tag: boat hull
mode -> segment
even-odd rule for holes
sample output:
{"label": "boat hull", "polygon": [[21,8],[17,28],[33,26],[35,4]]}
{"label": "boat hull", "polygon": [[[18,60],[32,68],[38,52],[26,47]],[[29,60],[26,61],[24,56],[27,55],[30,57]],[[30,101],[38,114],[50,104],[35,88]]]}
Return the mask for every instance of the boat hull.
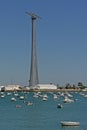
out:
{"label": "boat hull", "polygon": [[78,122],[66,121],[62,121],[60,122],[62,126],[79,126],[81,124]]}

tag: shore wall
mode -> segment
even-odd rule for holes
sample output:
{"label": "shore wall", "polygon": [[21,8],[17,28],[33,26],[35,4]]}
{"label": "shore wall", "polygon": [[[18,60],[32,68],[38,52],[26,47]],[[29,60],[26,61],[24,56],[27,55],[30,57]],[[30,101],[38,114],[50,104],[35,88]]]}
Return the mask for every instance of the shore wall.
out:
{"label": "shore wall", "polygon": [[5,90],[5,92],[17,92],[15,91],[20,92],[83,92],[83,90],[81,89],[37,89],[39,90],[31,89],[27,90],[29,89],[17,89],[19,90],[15,89],[17,90]]}

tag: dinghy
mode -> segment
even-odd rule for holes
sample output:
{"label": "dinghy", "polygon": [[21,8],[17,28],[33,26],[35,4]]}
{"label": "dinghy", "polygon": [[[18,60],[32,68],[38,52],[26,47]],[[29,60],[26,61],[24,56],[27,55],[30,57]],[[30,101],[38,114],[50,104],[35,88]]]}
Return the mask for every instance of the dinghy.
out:
{"label": "dinghy", "polygon": [[62,126],[79,126],[80,124],[80,122],[67,121],[62,121],[60,122]]}

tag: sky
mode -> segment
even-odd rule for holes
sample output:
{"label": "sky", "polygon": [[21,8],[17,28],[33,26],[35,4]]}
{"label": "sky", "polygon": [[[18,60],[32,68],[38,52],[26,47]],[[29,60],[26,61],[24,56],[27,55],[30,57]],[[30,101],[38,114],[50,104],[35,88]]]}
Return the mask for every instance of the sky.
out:
{"label": "sky", "polygon": [[0,0],[0,85],[11,84],[28,85],[28,83],[30,76],[30,72],[31,50],[31,18],[25,14],[26,11],[35,13],[41,17],[41,19],[37,19],[36,24],[36,34],[37,54],[38,64],[39,82],[42,83],[52,83],[61,85],[65,85],[67,83],[74,84],[78,84],[76,83],[81,82],[86,85],[87,85],[87,0]]}

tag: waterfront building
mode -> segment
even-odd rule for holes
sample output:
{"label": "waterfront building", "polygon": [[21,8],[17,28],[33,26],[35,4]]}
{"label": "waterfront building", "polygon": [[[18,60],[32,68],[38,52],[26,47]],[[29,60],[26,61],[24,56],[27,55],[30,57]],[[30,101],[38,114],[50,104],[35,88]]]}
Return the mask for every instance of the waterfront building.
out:
{"label": "waterfront building", "polygon": [[5,85],[5,91],[13,91],[20,90],[20,85],[15,85],[11,84],[13,85]]}
{"label": "waterfront building", "polygon": [[53,89],[53,90],[57,89],[57,86],[55,84],[37,84],[36,87],[38,89],[42,89],[40,90],[45,89],[50,89],[48,90]]}

